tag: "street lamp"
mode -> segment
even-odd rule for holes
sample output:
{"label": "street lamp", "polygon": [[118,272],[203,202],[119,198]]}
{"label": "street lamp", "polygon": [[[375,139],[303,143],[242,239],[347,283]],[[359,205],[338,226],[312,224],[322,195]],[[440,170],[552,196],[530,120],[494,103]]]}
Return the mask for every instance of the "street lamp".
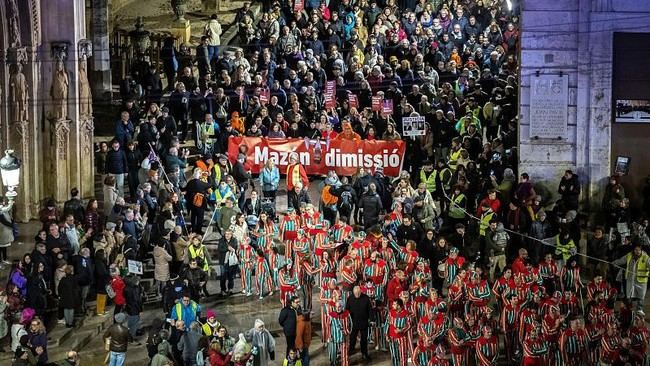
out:
{"label": "street lamp", "polygon": [[12,202],[18,194],[14,191],[20,182],[20,174],[21,162],[14,154],[14,150],[9,149],[5,151],[5,156],[0,161],[0,173],[3,185],[7,187],[7,191],[4,195]]}

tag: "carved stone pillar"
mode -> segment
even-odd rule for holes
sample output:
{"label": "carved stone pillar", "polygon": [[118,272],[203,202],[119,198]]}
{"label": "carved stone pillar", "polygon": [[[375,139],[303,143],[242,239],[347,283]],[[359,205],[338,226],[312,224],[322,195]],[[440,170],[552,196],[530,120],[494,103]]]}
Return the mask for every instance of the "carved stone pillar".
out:
{"label": "carved stone pillar", "polygon": [[79,42],[78,53],[78,82],[79,118],[77,122],[77,133],[79,138],[80,160],[79,168],[80,172],[80,187],[78,187],[82,197],[89,197],[94,196],[94,157],[93,136],[94,126],[92,100],[92,94],[88,78],[87,69],[87,60],[92,56],[93,52],[92,43],[88,40],[84,39]]}
{"label": "carved stone pillar", "polygon": [[9,63],[9,83],[7,92],[8,96],[9,112],[8,137],[8,147],[14,150],[17,156],[23,161],[26,166],[21,171],[21,182],[17,189],[18,196],[15,203],[16,217],[17,221],[24,221],[24,218],[30,217],[31,185],[28,183],[32,180],[33,171],[30,164],[35,158],[31,155],[30,146],[33,142],[32,125],[29,118],[28,108],[30,100],[33,99],[30,90],[28,81],[23,69],[28,60],[27,50],[23,47],[9,48],[6,56]]}
{"label": "carved stone pillar", "polygon": [[92,82],[93,94],[101,99],[110,99],[112,87],[111,74],[109,35],[109,17],[108,6],[109,0],[92,0],[92,15],[91,24],[92,40],[95,47],[94,56],[91,61],[91,68],[90,78]]}

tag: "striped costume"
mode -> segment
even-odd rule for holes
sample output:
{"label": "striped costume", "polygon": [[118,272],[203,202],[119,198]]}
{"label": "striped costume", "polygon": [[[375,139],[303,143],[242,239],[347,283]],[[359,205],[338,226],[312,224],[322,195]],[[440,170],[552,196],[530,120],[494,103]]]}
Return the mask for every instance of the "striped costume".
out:
{"label": "striped costume", "polygon": [[555,261],[551,259],[548,263],[546,260],[541,261],[538,267],[539,273],[544,283],[544,287],[552,293],[556,288],[555,284],[557,279],[558,271]]}
{"label": "striped costume", "polygon": [[464,328],[454,326],[448,333],[448,339],[451,349],[451,362],[453,366],[464,366],[468,365],[467,354],[467,348],[465,343],[470,339],[468,334]]}
{"label": "striped costume", "polygon": [[361,258],[364,259],[369,258],[372,250],[371,243],[368,241],[362,241],[356,240],[349,246],[354,249],[355,249]]}
{"label": "striped costume", "polygon": [[391,241],[391,245],[394,249],[396,254],[396,258],[398,262],[405,266],[404,271],[407,276],[413,272],[416,266],[419,256],[416,250],[409,250],[405,247],[400,247],[395,241]]}
{"label": "striped costume", "polygon": [[279,290],[279,281],[278,277],[279,269],[283,267],[286,263],[285,256],[279,254],[275,251],[271,251],[268,255],[269,265],[270,269],[272,272],[272,279],[275,290]]}
{"label": "striped costume", "polygon": [[564,266],[561,271],[560,278],[562,291],[568,291],[579,292],[583,285],[580,278],[580,267],[576,267],[570,268],[568,266]]}
{"label": "striped costume", "polygon": [[517,330],[521,309],[519,305],[506,304],[502,310],[500,319],[501,325],[501,329],[504,334],[504,341],[507,359],[512,359],[518,346],[517,337]]}
{"label": "striped costume", "polygon": [[524,342],[522,346],[523,350],[523,366],[540,366],[544,365],[543,359],[545,354],[549,351],[547,343],[540,337],[528,337]]}
{"label": "striped costume", "polygon": [[300,217],[291,212],[283,217],[280,223],[280,228],[279,228],[282,239],[285,243],[285,254],[286,258],[293,259],[293,255],[292,251],[293,247],[293,241],[295,241],[297,237],[297,231],[300,227]]}
{"label": "striped costume", "polygon": [[452,318],[461,316],[464,310],[465,298],[465,294],[464,287],[460,283],[456,283],[448,288],[449,313]]}
{"label": "striped costume", "polygon": [[268,263],[264,256],[260,256],[258,255],[255,262],[255,268],[256,282],[257,292],[259,296],[263,296],[266,291],[270,292],[273,291],[273,285],[271,273]]}
{"label": "striped costume", "polygon": [[409,357],[412,353],[408,334],[411,327],[410,312],[404,309],[398,312],[392,308],[388,313],[386,322],[387,332],[389,339],[389,348],[391,354],[392,366],[407,366]]}
{"label": "striped costume", "polygon": [[280,300],[283,307],[286,306],[288,298],[296,295],[296,291],[299,284],[297,276],[293,267],[290,269],[286,267],[281,269],[278,276],[280,288]]}
{"label": "striped costume", "polygon": [[[338,287],[330,288],[332,287],[325,287],[320,293],[319,298],[321,306],[321,319],[328,319],[325,315],[334,310],[336,302],[340,301],[341,293]],[[330,328],[330,324],[326,320],[322,320],[322,332],[321,339],[323,343],[329,342]]]}
{"label": "striped costume", "polygon": [[594,323],[588,324],[585,327],[588,339],[588,353],[589,363],[597,366],[600,359],[601,353],[601,345],[602,337],[603,333],[601,333],[604,329],[603,325],[599,323]]}
{"label": "striped costume", "polygon": [[454,281],[458,273],[464,264],[466,258],[459,256],[455,259],[447,258],[446,263],[446,276],[445,280],[447,284],[452,284]]}
{"label": "striped costume", "polygon": [[482,280],[476,284],[471,283],[467,285],[467,296],[469,301],[466,304],[466,314],[470,314],[474,315],[477,319],[484,315],[487,311],[487,306],[490,302],[491,296],[490,288],[486,280]]}
{"label": "striped costume", "polygon": [[524,308],[521,312],[519,316],[518,335],[519,343],[523,344],[530,325],[539,323],[538,315],[537,312],[529,308]]}
{"label": "striped costume", "polygon": [[300,269],[298,277],[302,292],[303,305],[303,309],[307,310],[311,310],[312,306],[313,290],[315,282],[315,276],[318,271],[317,267],[315,265],[316,257],[313,253],[302,258],[298,265]]}
{"label": "striped costume", "polygon": [[478,362],[479,366],[495,366],[499,355],[498,341],[496,336],[492,335],[492,336],[488,338],[481,336],[476,342],[475,348]]}
{"label": "striped costume", "polygon": [[429,294],[429,298],[425,303],[427,314],[435,314],[446,311],[447,307],[447,303],[438,297],[437,293],[433,292]]}
{"label": "striped costume", "polygon": [[566,292],[560,301],[559,305],[561,314],[569,314],[567,313],[575,314],[579,314],[581,311],[578,300],[577,296],[573,293]]}
{"label": "striped costume", "polygon": [[447,319],[443,313],[439,313],[435,315],[429,314],[422,317],[418,323],[417,332],[420,337],[427,337],[431,338],[434,342],[438,343],[442,339],[438,339],[444,336],[448,328],[448,324]]}
{"label": "striped costume", "polygon": [[371,281],[375,286],[375,294],[374,299],[377,301],[385,301],[385,292],[388,281],[388,275],[389,269],[386,261],[382,259],[377,259],[376,261],[372,261],[370,258],[366,259],[363,271],[363,276],[366,281]]}
{"label": "striped costume", "polygon": [[337,246],[348,242],[352,239],[353,229],[351,225],[337,223],[330,228],[330,240]]}
{"label": "striped costume", "polygon": [[647,353],[648,346],[648,342],[650,338],[650,330],[644,325],[642,326],[635,326],[631,327],[629,332],[631,339],[631,348],[637,356],[634,357],[638,365],[645,366],[650,366],[650,358]]}
{"label": "striped costume", "polygon": [[307,212],[302,213],[301,218],[301,227],[306,227],[310,229],[315,227],[316,225],[321,224],[322,220],[322,216],[321,216],[320,212],[315,211],[311,213]]}
{"label": "striped costume", "polygon": [[582,329],[573,330],[571,329],[566,329],[561,335],[559,340],[560,352],[565,365],[572,366],[583,365],[586,357],[587,345],[588,338],[586,332]]}
{"label": "striped costume", "polygon": [[340,278],[339,282],[341,286],[343,293],[343,301],[347,301],[347,293],[352,290],[353,286],[356,284],[358,279],[357,274],[353,267],[343,267],[340,272]]}
{"label": "striped costume", "polygon": [[272,251],[273,243],[273,238],[278,236],[279,232],[277,225],[271,221],[264,223],[259,221],[256,227],[253,231],[253,235],[257,238],[257,247],[263,249],[267,254]]}
{"label": "striped costume", "polygon": [[394,251],[388,246],[384,247],[383,245],[381,249],[380,248],[380,253],[382,257],[386,262],[388,264],[389,268],[390,271],[394,271],[397,267],[397,262]]}
{"label": "striped costume", "polygon": [[600,360],[607,364],[612,364],[616,361],[618,357],[618,353],[621,347],[622,339],[620,334],[615,334],[611,335],[605,334],[601,338],[601,342],[600,346],[601,350]]}
{"label": "striped costume", "polygon": [[474,365],[477,363],[476,346],[477,341],[481,338],[481,333],[480,326],[478,325],[473,317],[466,317],[466,329],[469,339],[466,343],[467,356],[466,360],[470,365]]}
{"label": "striped costume", "polygon": [[252,246],[247,243],[238,245],[238,254],[240,265],[240,273],[243,291],[249,293],[247,292],[252,292],[253,281],[252,280],[253,271],[255,264],[256,255]]}
{"label": "striped costume", "polygon": [[326,319],[329,324],[330,331],[328,345],[328,349],[330,365],[334,366],[338,365],[345,366],[349,365],[348,346],[350,332],[352,328],[352,320],[350,314],[347,310],[340,312],[331,311]]}
{"label": "striped costume", "polygon": [[320,267],[320,285],[321,289],[327,288],[327,284],[333,279],[336,280],[336,262],[330,259],[325,260],[321,260]]}
{"label": "striped costume", "polygon": [[542,334],[549,347],[549,351],[546,357],[545,364],[551,366],[559,366],[563,365],[563,360],[560,353],[560,348],[558,345],[560,334],[560,329],[561,323],[559,320],[559,315],[555,316],[552,314],[547,314],[542,321]]}
{"label": "striped costume", "polygon": [[593,301],[595,292],[600,291],[603,295],[604,299],[608,299],[611,298],[617,294],[617,290],[609,285],[606,281],[602,281],[598,284],[592,281],[587,284],[587,301]]}
{"label": "striped costume", "polygon": [[427,366],[435,353],[436,345],[426,345],[423,339],[421,337],[414,348],[413,353],[411,357],[412,361],[415,366]]}
{"label": "striped costume", "polygon": [[432,357],[427,366],[449,366],[450,364],[448,360],[443,356],[439,357],[437,356],[433,356],[435,357]]}

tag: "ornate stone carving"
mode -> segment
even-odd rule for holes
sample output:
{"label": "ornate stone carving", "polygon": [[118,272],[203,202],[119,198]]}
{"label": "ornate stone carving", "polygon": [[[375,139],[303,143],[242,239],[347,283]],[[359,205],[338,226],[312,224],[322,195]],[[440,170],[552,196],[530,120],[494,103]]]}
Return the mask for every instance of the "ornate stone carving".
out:
{"label": "ornate stone carving", "polygon": [[21,120],[13,123],[13,125],[17,133],[21,140],[21,154],[23,161],[29,161],[29,147],[31,134],[29,130],[29,121],[25,120]]}
{"label": "ornate stone carving", "polygon": [[32,22],[33,40],[33,46],[40,45],[41,40],[40,27],[40,6],[38,0],[30,0],[30,13]]}
{"label": "ornate stone carving", "polygon": [[70,120],[61,119],[54,122],[54,130],[55,146],[57,158],[63,160],[67,159],[68,142],[69,138],[70,130]]}
{"label": "ornate stone carving", "polygon": [[93,139],[94,125],[94,121],[92,117],[85,118],[81,117],[84,118],[80,122],[80,130],[82,141],[82,147],[84,156],[90,156],[93,152]]}
{"label": "ornate stone carving", "polygon": [[135,30],[134,30],[129,33],[134,45],[134,50],[137,56],[140,57],[144,56],[148,50],[150,46],[150,32],[144,29],[144,24],[143,17],[140,16],[136,18]]}
{"label": "ornate stone carving", "polygon": [[69,81],[67,72],[63,61],[57,60],[55,65],[50,95],[52,99],[52,109],[51,114],[52,118],[58,120],[67,118],[67,109],[69,86]]}
{"label": "ornate stone carving", "polygon": [[9,38],[10,47],[20,47],[22,44],[21,39],[20,22],[20,18],[17,0],[6,0],[8,27]]}
{"label": "ornate stone carving", "polygon": [[27,120],[28,102],[29,95],[28,86],[25,75],[22,71],[23,67],[21,63],[17,63],[12,66],[13,70],[10,77],[9,82],[10,101],[11,105],[10,112],[10,121],[13,122],[23,121]]}
{"label": "ornate stone carving", "polygon": [[79,43],[79,57],[80,55],[78,75],[79,83],[79,107],[80,115],[82,118],[91,116],[93,112],[92,105],[92,94],[87,73],[87,58],[92,55],[92,43],[88,40],[81,40]]}
{"label": "ornate stone carving", "polygon": [[171,6],[176,17],[175,20],[178,22],[184,23],[186,21],[185,19],[185,15],[187,7],[187,0],[171,0]]}

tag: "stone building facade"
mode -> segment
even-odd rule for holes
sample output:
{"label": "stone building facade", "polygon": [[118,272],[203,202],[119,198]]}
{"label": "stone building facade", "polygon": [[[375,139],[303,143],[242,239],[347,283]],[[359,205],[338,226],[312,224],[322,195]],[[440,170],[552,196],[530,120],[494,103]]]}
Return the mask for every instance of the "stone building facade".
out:
{"label": "stone building facade", "polygon": [[86,39],[85,0],[0,0],[0,58],[3,62],[0,71],[0,150],[12,148],[23,162],[20,184],[16,201],[16,219],[22,222],[36,218],[42,202],[46,197],[54,197],[59,203],[68,200],[71,187],[77,187],[85,198],[94,195],[93,136],[92,95],[90,91],[87,74],[87,60],[92,57],[92,42]]}
{"label": "stone building facade", "polygon": [[[543,183],[555,197],[558,184],[565,169],[571,169],[579,174],[583,188],[582,201],[592,208],[599,207],[604,189],[610,175],[617,155],[632,156],[632,167],[629,175],[622,179],[632,198],[636,198],[650,171],[648,148],[642,147],[650,141],[650,124],[631,124],[625,125],[614,123],[614,98],[611,87],[617,82],[614,67],[615,34],[650,32],[650,2],[634,0],[526,0],[522,2],[521,39],[520,149],[519,154],[520,172],[528,172],[534,181]],[[540,139],[531,129],[537,130],[534,114],[539,112],[535,87],[545,76],[568,77],[566,126],[555,135]],[[635,94],[636,99],[650,99],[650,87],[646,87],[646,96],[642,90]],[[618,56],[627,61],[639,56],[638,51]],[[647,58],[635,60],[640,67],[646,68]],[[633,199],[632,204],[640,205],[640,199]],[[636,46],[642,49],[648,46],[641,43]]]}

